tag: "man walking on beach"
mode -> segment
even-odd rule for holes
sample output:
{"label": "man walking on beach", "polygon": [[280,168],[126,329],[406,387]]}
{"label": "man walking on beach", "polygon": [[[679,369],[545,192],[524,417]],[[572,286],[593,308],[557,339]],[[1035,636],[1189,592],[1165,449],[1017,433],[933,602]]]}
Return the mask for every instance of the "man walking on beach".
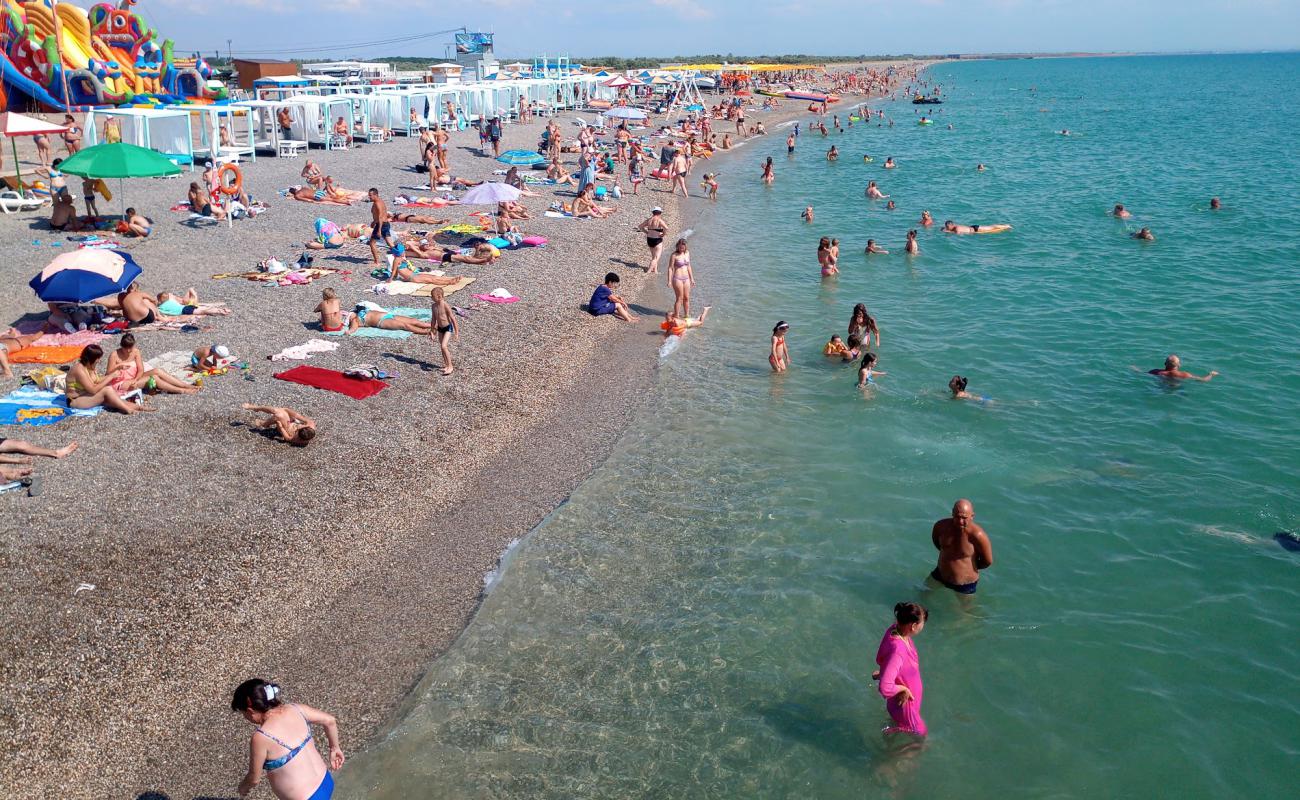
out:
{"label": "man walking on beach", "polygon": [[449,137],[447,130],[440,125],[436,125],[434,129],[433,136],[436,147],[437,159],[440,170],[444,171],[448,170],[447,154]]}
{"label": "man walking on beach", "polygon": [[501,122],[499,118],[495,117],[490,120],[488,127],[488,138],[492,145],[494,157],[499,157],[501,153],[500,150],[500,144],[502,133]]}
{"label": "man walking on beach", "polygon": [[370,188],[368,194],[372,207],[372,227],[369,242],[374,267],[380,265],[380,260],[377,243],[381,238],[391,249],[394,245],[386,205],[380,196],[377,188]]}
{"label": "man walking on beach", "polygon": [[973,503],[966,499],[960,499],[954,505],[951,517],[937,521],[932,530],[932,542],[939,553],[937,566],[929,576],[959,594],[975,594],[980,570],[992,566],[993,558],[990,541],[984,529],[974,521]]}
{"label": "man walking on beach", "polygon": [[671,193],[675,194],[679,186],[684,197],[689,197],[687,185],[687,179],[690,169],[690,164],[687,158],[681,150],[676,150],[670,168]]}

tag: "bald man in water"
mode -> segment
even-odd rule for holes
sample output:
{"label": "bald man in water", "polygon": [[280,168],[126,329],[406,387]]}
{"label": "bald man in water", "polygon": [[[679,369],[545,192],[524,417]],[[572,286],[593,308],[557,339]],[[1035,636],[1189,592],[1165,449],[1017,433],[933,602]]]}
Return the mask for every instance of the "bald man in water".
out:
{"label": "bald man in water", "polygon": [[951,517],[937,521],[932,530],[932,542],[939,553],[937,566],[929,576],[959,594],[975,594],[980,571],[993,565],[993,556],[989,538],[981,526],[974,522],[973,504],[968,499],[960,499],[954,505]]}

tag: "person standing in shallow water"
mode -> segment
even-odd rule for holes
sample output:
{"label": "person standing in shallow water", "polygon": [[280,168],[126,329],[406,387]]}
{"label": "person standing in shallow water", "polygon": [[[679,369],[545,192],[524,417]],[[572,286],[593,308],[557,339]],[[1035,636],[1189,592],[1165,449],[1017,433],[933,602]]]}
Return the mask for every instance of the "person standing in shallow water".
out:
{"label": "person standing in shallow water", "polygon": [[886,699],[887,709],[894,724],[883,729],[883,734],[907,733],[924,737],[929,729],[920,714],[923,696],[923,686],[919,665],[919,655],[913,640],[923,629],[928,618],[928,610],[918,604],[903,602],[894,606],[895,623],[888,627],[880,643],[876,657],[877,668],[872,677],[879,681],[878,692]]}
{"label": "person standing in shallow water", "polygon": [[[231,708],[256,727],[250,741],[250,754],[248,772],[238,786],[238,794],[243,798],[260,782],[264,770],[274,794],[280,800],[328,800],[333,794],[334,784],[330,769],[338,771],[346,760],[340,745],[337,723],[333,716],[305,705],[284,703],[280,686],[255,677],[242,683],[234,691]],[[311,729],[312,724],[324,727],[329,747],[329,768],[316,749]]]}
{"label": "person standing in shallow water", "polygon": [[954,504],[951,516],[935,523],[932,529],[932,543],[939,553],[937,565],[929,576],[942,585],[960,594],[976,594],[979,577],[979,571],[991,567],[993,563],[991,544],[985,530],[974,521],[973,504],[967,499],[960,499]]}

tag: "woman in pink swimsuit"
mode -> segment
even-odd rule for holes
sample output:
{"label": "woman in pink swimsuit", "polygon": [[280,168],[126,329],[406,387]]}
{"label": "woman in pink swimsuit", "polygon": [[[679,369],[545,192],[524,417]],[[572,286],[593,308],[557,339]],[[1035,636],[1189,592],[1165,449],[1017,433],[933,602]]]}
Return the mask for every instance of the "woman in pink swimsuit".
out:
{"label": "woman in pink swimsuit", "polygon": [[923,629],[929,611],[916,603],[897,603],[894,610],[897,622],[887,629],[881,641],[876,658],[879,669],[873,675],[879,682],[879,692],[887,700],[887,709],[894,723],[882,731],[886,734],[903,733],[926,736],[928,729],[920,713],[923,694],[923,688],[919,665],[919,657],[912,638]]}

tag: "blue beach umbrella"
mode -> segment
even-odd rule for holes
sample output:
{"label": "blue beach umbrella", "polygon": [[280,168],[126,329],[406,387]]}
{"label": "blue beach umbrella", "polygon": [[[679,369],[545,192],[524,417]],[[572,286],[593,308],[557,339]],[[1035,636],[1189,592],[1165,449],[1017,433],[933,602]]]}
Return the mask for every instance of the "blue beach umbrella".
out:
{"label": "blue beach umbrella", "polygon": [[496,158],[496,160],[503,163],[511,165],[531,165],[545,162],[547,158],[534,151],[519,149],[506,151]]}
{"label": "blue beach umbrella", "polygon": [[65,253],[57,257],[30,281],[29,285],[43,302],[84,303],[123,291],[143,272],[126,252],[88,248]]}

